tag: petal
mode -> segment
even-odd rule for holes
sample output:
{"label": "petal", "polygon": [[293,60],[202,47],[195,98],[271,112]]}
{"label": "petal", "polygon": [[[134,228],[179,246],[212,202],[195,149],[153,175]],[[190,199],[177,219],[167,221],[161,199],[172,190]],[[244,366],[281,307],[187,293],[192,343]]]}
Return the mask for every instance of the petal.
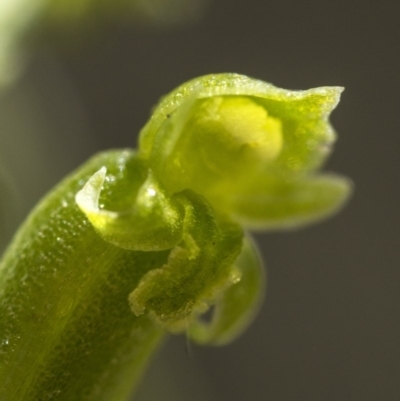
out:
{"label": "petal", "polygon": [[118,170],[123,169],[124,178],[119,178],[117,187],[113,187],[112,183],[114,179],[113,174],[107,175],[107,168],[103,167],[95,173],[91,177],[80,191],[76,194],[76,202],[100,236],[105,240],[119,247],[132,250],[153,251],[163,250],[172,248],[181,241],[183,230],[183,209],[180,204],[169,196],[155,178],[149,170],[146,179],[141,182],[142,174],[136,155],[131,161],[118,167],[116,172],[122,174]]}
{"label": "petal", "polygon": [[278,176],[288,180],[303,175],[319,167],[330,153],[336,135],[328,120],[330,112],[336,107],[343,87],[325,87],[302,91],[291,91],[277,88],[267,83],[236,74],[220,74],[201,77],[182,85],[163,99],[140,134],[140,154],[154,170],[157,176],[171,193],[189,188],[201,194],[214,203],[215,198],[223,199],[226,193],[237,192],[243,183],[256,177],[263,180],[265,176]]}
{"label": "petal", "polygon": [[225,205],[240,223],[250,229],[283,229],[299,227],[326,218],[339,210],[348,199],[352,191],[352,183],[348,179],[331,174],[322,175],[309,177],[305,179],[292,181],[276,180],[262,183],[258,183],[243,194],[232,195],[229,204]]}
{"label": "petal", "polygon": [[241,249],[243,234],[239,226],[228,221],[216,220],[213,212],[208,203],[201,197],[190,191],[186,191],[178,197],[185,208],[185,217],[183,241],[171,251],[167,264],[146,274],[137,287],[129,296],[130,305],[135,314],[139,315],[147,311],[152,313],[156,320],[171,331],[178,331],[186,329],[188,322],[194,315],[205,310],[209,304],[213,302],[216,296],[237,279],[237,271],[233,266],[235,260]]}
{"label": "petal", "polygon": [[242,251],[235,263],[240,273],[240,281],[227,288],[216,302],[215,309],[210,323],[206,323],[199,317],[189,328],[189,332],[190,338],[199,343],[204,344],[221,345],[232,341],[240,335],[249,325],[253,320],[258,311],[264,296],[266,284],[266,276],[264,271],[264,267],[256,248],[250,238],[247,238]]}

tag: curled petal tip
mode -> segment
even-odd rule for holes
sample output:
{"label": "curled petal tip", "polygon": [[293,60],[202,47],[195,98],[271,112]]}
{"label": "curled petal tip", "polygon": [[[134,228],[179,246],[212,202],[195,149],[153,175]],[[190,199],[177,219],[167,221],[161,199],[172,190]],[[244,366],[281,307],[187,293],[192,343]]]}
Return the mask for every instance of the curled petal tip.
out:
{"label": "curled petal tip", "polygon": [[102,188],[105,181],[107,172],[107,168],[103,165],[98,171],[93,174],[80,191],[76,194],[75,199],[78,206],[85,215],[89,218],[95,214],[113,214],[112,212],[102,211],[99,206],[99,201]]}

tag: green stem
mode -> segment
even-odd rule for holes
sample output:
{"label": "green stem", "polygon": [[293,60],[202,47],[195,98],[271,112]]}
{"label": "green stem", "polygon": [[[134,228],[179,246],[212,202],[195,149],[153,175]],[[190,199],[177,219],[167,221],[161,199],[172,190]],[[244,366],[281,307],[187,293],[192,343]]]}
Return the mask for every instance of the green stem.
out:
{"label": "green stem", "polygon": [[74,198],[76,193],[92,174],[105,164],[115,163],[121,152],[108,152],[95,158],[82,169],[68,178],[40,204],[19,232],[4,257],[0,267],[0,399],[9,401],[84,400],[94,400],[121,401],[126,399],[158,344],[163,336],[163,331],[146,315],[136,317],[129,308],[128,296],[145,273],[164,264],[169,252],[148,252],[128,251],[105,242],[94,230],[76,205]]}

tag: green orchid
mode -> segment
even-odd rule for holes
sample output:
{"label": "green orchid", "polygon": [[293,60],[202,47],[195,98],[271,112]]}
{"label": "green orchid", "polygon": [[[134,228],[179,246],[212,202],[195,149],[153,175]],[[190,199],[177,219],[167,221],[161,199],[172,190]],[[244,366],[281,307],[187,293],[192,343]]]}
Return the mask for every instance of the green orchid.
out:
{"label": "green orchid", "polygon": [[[328,174],[316,173],[330,151],[335,135],[327,118],[338,102],[342,89],[332,87],[293,92],[279,89],[269,84],[236,74],[221,74],[202,77],[184,84],[162,100],[141,132],[138,152],[130,149],[108,151],[96,156],[68,177],[45,197],[18,232],[0,264],[0,398],[12,401],[63,400],[125,400],[166,332],[185,332],[195,342],[218,345],[231,341],[247,327],[257,311],[265,289],[265,275],[256,248],[247,233],[248,229],[277,229],[301,226],[327,216],[338,210],[349,196],[351,185],[347,179]],[[201,317],[212,306],[216,307],[210,322]]]}
{"label": "green orchid", "polygon": [[343,88],[337,87],[327,87],[301,91],[290,91],[277,88],[270,84],[235,74],[209,75],[192,81],[177,89],[162,101],[141,133],[140,142],[140,155],[146,159],[164,185],[173,192],[189,187],[206,197],[216,210],[223,210],[246,228],[275,229],[300,226],[329,215],[339,208],[347,198],[351,187],[349,180],[330,174],[319,174],[315,173],[329,154],[336,136],[328,119],[331,112],[336,106]]}

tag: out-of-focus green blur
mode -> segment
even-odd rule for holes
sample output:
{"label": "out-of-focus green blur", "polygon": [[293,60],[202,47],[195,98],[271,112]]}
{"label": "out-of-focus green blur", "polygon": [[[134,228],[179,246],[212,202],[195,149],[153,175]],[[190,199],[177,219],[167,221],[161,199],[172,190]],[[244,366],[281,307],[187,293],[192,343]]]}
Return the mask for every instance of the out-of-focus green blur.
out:
{"label": "out-of-focus green blur", "polygon": [[34,26],[41,13],[44,9],[45,0],[0,0],[0,87],[10,81],[17,75],[21,68],[23,55],[21,49],[21,42],[28,29]]}
{"label": "out-of-focus green blur", "polygon": [[30,47],[39,40],[47,35],[56,35],[61,40],[68,40],[73,31],[77,31],[81,37],[74,36],[74,42],[86,41],[84,36],[95,30],[100,33],[105,24],[114,24],[134,22],[150,24],[156,26],[171,26],[196,20],[200,14],[206,0],[66,0],[0,0],[0,88],[15,78],[23,67],[23,61],[31,51]]}
{"label": "out-of-focus green blur", "polygon": [[94,19],[101,20],[109,20],[117,18],[130,19],[143,19],[158,24],[170,24],[183,22],[183,17],[186,21],[197,17],[204,0],[116,0],[112,1],[108,0],[47,0],[48,6],[47,14],[49,18],[53,20],[53,23],[64,24],[76,24],[84,20],[89,21]]}

